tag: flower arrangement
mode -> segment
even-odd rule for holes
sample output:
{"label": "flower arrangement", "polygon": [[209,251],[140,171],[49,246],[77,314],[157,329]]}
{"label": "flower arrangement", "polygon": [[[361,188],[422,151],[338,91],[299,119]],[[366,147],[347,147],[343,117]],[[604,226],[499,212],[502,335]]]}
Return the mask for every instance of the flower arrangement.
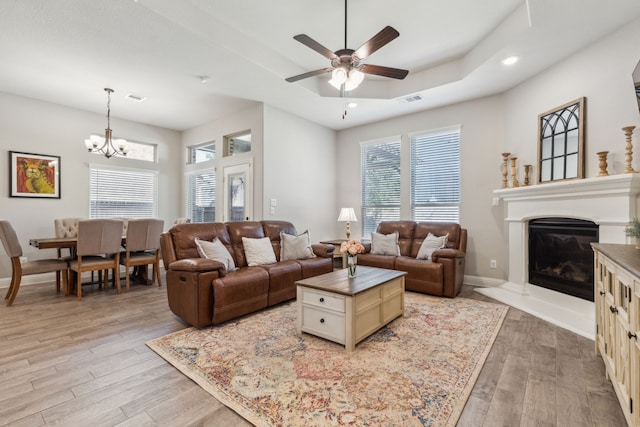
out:
{"label": "flower arrangement", "polygon": [[363,253],[365,249],[361,242],[358,240],[354,240],[353,239],[345,241],[341,244],[340,251],[343,255],[345,253],[349,256],[355,256],[360,253]]}
{"label": "flower arrangement", "polygon": [[357,240],[350,239],[342,243],[340,247],[340,252],[343,254],[347,253],[348,259],[348,277],[352,278],[356,276],[357,259],[357,254],[363,253],[365,249],[361,242]]}

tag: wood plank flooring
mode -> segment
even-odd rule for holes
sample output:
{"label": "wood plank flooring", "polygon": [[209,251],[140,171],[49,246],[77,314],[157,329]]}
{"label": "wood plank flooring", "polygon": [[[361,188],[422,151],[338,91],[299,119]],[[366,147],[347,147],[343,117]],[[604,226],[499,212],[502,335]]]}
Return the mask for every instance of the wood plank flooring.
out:
{"label": "wood plank flooring", "polygon": [[[168,309],[165,287],[133,285],[130,292],[116,295],[115,290],[87,287],[82,301],[56,294],[54,283],[22,287],[12,308],[0,304],[0,425],[23,426],[57,425],[66,426],[251,426],[246,421],[224,406],[145,346],[145,341],[186,327]],[[459,421],[458,426],[626,426],[611,384],[605,378],[603,362],[594,355],[594,342],[511,308]],[[465,285],[462,297],[491,301]]]}

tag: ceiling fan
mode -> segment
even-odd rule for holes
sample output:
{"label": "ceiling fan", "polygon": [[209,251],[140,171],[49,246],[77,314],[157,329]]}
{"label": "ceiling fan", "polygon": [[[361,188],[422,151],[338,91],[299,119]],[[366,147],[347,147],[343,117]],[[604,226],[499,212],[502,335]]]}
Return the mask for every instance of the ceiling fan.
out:
{"label": "ceiling fan", "polygon": [[340,91],[340,96],[344,97],[344,92],[355,89],[364,79],[364,74],[369,74],[398,79],[403,79],[408,75],[408,70],[368,64],[360,64],[364,59],[399,36],[399,32],[390,26],[384,28],[356,50],[347,48],[347,0],[345,0],[345,48],[333,52],[305,34],[300,34],[292,37],[296,40],[331,60],[331,67],[324,68],[285,78],[289,82],[295,82],[307,78],[331,72],[333,76],[329,82]]}

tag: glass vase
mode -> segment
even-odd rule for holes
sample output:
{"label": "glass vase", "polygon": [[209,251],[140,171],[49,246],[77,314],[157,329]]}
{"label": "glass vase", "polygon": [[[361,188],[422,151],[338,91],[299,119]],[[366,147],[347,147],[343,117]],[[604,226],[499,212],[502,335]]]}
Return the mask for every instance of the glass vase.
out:
{"label": "glass vase", "polygon": [[347,265],[348,271],[348,277],[351,278],[356,277],[357,261],[357,255],[348,255],[348,261]]}

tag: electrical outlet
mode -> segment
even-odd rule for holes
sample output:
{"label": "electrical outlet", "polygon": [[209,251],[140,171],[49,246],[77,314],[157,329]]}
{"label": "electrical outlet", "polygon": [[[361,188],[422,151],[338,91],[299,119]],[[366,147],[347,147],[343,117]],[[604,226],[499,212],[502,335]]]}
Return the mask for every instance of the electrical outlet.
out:
{"label": "electrical outlet", "polygon": [[497,267],[497,261],[492,259],[491,261],[490,259],[490,268],[492,269],[496,269]]}

